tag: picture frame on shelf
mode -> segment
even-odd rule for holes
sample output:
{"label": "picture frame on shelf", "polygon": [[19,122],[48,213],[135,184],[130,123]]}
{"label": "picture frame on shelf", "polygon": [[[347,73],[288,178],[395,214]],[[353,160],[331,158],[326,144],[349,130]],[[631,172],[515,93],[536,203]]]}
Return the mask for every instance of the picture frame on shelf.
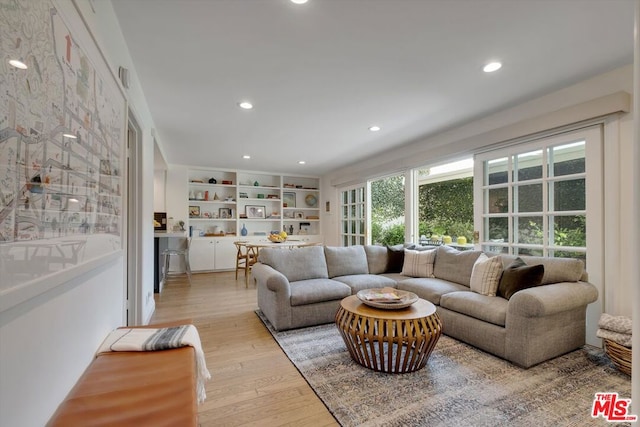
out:
{"label": "picture frame on shelf", "polygon": [[201,215],[200,206],[189,206],[189,217],[192,218],[199,218]]}
{"label": "picture frame on shelf", "polygon": [[303,234],[305,235],[309,234],[310,229],[311,225],[309,222],[301,222],[299,226],[299,234]]}
{"label": "picture frame on shelf", "polygon": [[232,210],[229,208],[219,208],[219,218],[222,219],[231,219],[232,217]]}
{"label": "picture frame on shelf", "polygon": [[301,211],[297,211],[295,212],[294,213],[294,218],[297,219],[304,219],[304,213]]}
{"label": "picture frame on shelf", "polygon": [[296,193],[294,192],[283,192],[283,206],[289,208],[295,208],[296,206]]}
{"label": "picture frame on shelf", "polygon": [[248,219],[265,219],[266,217],[266,211],[265,206],[261,205],[246,205],[245,208],[245,212]]}

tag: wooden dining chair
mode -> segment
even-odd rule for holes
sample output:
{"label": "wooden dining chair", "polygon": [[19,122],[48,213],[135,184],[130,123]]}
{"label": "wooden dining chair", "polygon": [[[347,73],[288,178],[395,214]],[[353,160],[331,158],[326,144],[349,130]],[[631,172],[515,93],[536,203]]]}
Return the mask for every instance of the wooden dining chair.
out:
{"label": "wooden dining chair", "polygon": [[238,270],[244,270],[245,280],[245,286],[248,287],[248,279],[251,266],[257,262],[257,256],[253,249],[247,247],[247,241],[237,241],[233,243],[235,244],[237,250],[236,259],[236,272],[235,270],[236,281],[238,278]]}

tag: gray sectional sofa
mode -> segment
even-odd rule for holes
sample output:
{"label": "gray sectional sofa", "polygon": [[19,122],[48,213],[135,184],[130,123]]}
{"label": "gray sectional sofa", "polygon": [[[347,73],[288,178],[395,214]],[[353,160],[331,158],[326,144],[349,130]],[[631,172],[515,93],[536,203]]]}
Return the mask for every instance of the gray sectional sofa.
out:
{"label": "gray sectional sofa", "polygon": [[[418,270],[407,267],[409,259],[415,260],[419,257],[413,252],[404,261],[404,267],[399,271],[398,260],[406,251],[378,246],[367,245],[346,247],[309,247],[293,249],[263,249],[251,272],[256,280],[259,308],[277,331],[332,322],[342,299],[363,289],[389,287],[410,291],[435,304],[442,320],[444,333],[511,362],[526,368],[581,347],[585,342],[585,321],[587,305],[596,301],[599,294],[595,287],[587,282],[582,261],[563,258],[522,257],[516,261],[516,256],[498,255],[502,277],[497,296],[486,295],[471,289],[479,282],[474,267],[486,258],[478,251],[458,251],[449,247],[419,248],[435,251],[428,254],[433,264],[419,266],[421,277],[411,277],[407,272],[415,274]],[[524,279],[512,273],[521,261],[532,267],[524,267],[538,278]],[[515,293],[511,294],[502,288],[508,273],[510,280],[531,280],[537,283],[516,283]],[[499,261],[492,260],[494,267]]]}

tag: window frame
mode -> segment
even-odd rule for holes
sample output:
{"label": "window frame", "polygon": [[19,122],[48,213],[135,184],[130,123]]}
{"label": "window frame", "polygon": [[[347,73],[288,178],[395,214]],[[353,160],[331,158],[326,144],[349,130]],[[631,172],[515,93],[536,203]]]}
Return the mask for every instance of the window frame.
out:
{"label": "window frame", "polygon": [[[589,254],[587,258],[587,269],[591,260],[601,259],[601,243],[604,232],[602,223],[603,215],[603,168],[602,164],[603,134],[602,124],[539,138],[474,155],[474,218],[475,227],[479,232],[479,245],[481,249],[491,251],[502,250],[513,255],[518,255],[520,249],[542,250],[542,256],[554,256],[555,252],[566,251]],[[556,176],[550,172],[549,149],[583,140],[585,141],[585,172]],[[578,247],[556,246],[552,236],[553,227],[550,223],[556,216],[584,215],[586,219],[586,247]],[[585,179],[585,206],[583,210],[554,211],[549,195],[550,187],[556,183],[573,179]],[[542,184],[542,212],[518,212],[514,210],[514,190],[525,184]],[[532,152],[542,150],[542,178],[520,181],[514,175],[514,160],[519,155]],[[514,223],[519,218],[529,216],[542,216],[543,230],[543,240],[541,244],[525,244],[517,241]],[[488,160],[507,159],[507,183],[488,184],[486,167]],[[490,218],[503,218],[507,218],[508,228],[507,241],[503,243],[491,242],[486,232],[488,222]],[[508,188],[508,208],[506,213],[489,213],[488,190],[499,188]]]}

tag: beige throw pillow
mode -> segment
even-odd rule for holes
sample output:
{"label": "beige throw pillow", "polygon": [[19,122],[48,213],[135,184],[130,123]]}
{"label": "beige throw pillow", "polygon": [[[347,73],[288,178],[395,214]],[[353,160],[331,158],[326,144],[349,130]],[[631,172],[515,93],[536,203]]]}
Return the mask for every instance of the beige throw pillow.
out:
{"label": "beige throw pillow", "polygon": [[502,273],[503,269],[501,260],[497,256],[489,258],[483,253],[478,258],[473,267],[470,282],[470,289],[475,292],[483,295],[492,296],[496,296],[497,291]]}
{"label": "beige throw pillow", "polygon": [[434,269],[434,263],[436,254],[435,250],[420,251],[410,250],[404,250],[404,260],[401,274],[406,276],[417,277],[434,277],[433,273]]}

